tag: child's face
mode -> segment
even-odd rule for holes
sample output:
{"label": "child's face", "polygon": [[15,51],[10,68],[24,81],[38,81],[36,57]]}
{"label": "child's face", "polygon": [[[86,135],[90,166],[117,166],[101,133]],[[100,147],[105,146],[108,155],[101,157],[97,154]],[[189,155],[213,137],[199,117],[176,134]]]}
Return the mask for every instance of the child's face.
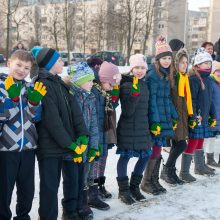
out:
{"label": "child's face", "polygon": [[133,75],[137,77],[139,78],[137,79],[142,79],[146,74],[146,68],[143,66],[137,66],[133,68],[132,71]]}
{"label": "child's face", "polygon": [[188,63],[188,61],[186,57],[182,57],[179,62],[178,68],[179,72],[184,73],[188,72],[187,71]]}
{"label": "child's face", "polygon": [[52,75],[61,74],[63,70],[64,63],[61,58],[59,58],[50,70],[50,73],[54,74]]}
{"label": "child's face", "polygon": [[89,81],[81,85],[80,87],[84,89],[85,90],[90,92],[92,88],[93,84],[93,83],[92,79],[91,81]]}
{"label": "child's face", "polygon": [[17,58],[13,59],[9,59],[7,65],[9,68],[9,75],[11,75],[14,79],[18,80],[22,80],[26,78],[30,72],[32,64],[30,61],[26,62],[21,60]]}
{"label": "child's face", "polygon": [[214,73],[215,76],[219,78],[220,78],[220,70],[216,70]]}
{"label": "child's face", "polygon": [[102,88],[106,91],[110,91],[114,88],[113,87],[110,83],[105,83],[107,82],[103,83],[103,81],[101,84]]}
{"label": "child's face", "polygon": [[208,61],[207,62],[203,62],[205,63],[198,64],[198,68],[201,69],[210,69],[212,65],[212,62]]}
{"label": "child's face", "polygon": [[169,68],[171,64],[172,60],[172,57],[170,56],[166,56],[159,59],[159,61],[160,65],[164,68]]}

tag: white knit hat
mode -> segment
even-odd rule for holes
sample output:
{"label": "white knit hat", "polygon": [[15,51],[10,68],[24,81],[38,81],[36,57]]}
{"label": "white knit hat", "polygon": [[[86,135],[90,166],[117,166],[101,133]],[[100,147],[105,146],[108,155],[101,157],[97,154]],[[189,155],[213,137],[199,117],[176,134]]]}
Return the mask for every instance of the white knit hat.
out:
{"label": "white knit hat", "polygon": [[130,66],[130,70],[131,72],[133,68],[138,66],[142,66],[146,68],[147,70],[148,68],[144,55],[140,54],[136,54],[131,56],[130,57],[129,62]]}
{"label": "white knit hat", "polygon": [[205,48],[201,47],[202,48],[197,49],[194,59],[193,64],[193,66],[195,66],[199,64],[201,64],[205,62],[209,62],[208,61],[212,62],[213,60],[211,56],[208,52],[205,51]]}

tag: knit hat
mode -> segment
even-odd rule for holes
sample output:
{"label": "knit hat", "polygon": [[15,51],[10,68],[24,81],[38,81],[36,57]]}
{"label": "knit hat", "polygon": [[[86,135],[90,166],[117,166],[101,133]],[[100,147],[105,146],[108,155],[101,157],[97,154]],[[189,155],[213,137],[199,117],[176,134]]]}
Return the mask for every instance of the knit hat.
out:
{"label": "knit hat", "polygon": [[202,48],[197,49],[195,55],[193,59],[193,66],[197,66],[195,65],[201,64],[208,61],[212,62],[213,60],[211,55],[207,52],[206,52],[205,48],[201,47]]}
{"label": "knit hat", "polygon": [[172,56],[172,51],[169,45],[169,43],[168,45],[164,36],[160,36],[157,40],[156,45],[155,43],[156,53],[156,60],[158,60],[163,57],[168,56]]}
{"label": "knit hat", "polygon": [[109,83],[113,86],[114,86],[120,83],[121,77],[121,75],[117,66],[113,64],[106,61],[104,61],[101,66],[99,72],[100,83],[101,82],[105,83]]}
{"label": "knit hat", "polygon": [[213,73],[218,70],[220,71],[220,62],[216,61],[213,61],[212,64],[212,73]]}
{"label": "knit hat", "polygon": [[183,49],[185,45],[181,40],[177,39],[173,39],[171,40],[170,40],[169,44],[173,52],[175,51],[179,51],[182,47]]}
{"label": "knit hat", "polygon": [[75,85],[80,86],[85,83],[87,82],[95,79],[93,70],[90,68],[86,62],[81,62],[77,64],[70,65],[68,69],[68,73],[70,76],[70,81],[75,84]]}
{"label": "knit hat", "polygon": [[37,63],[40,68],[44,68],[48,70],[49,71],[54,65],[59,58],[60,56],[59,52],[51,48],[34,47],[31,51],[31,52],[35,59]]}
{"label": "knit hat", "polygon": [[186,60],[189,60],[189,58],[187,50],[184,48],[180,49],[176,54],[175,59],[175,66],[178,71],[178,66],[180,61],[183,56],[184,56],[188,59]]}
{"label": "knit hat", "polygon": [[130,66],[130,70],[131,72],[133,68],[138,66],[142,66],[146,68],[147,70],[148,68],[144,55],[140,54],[134,54],[136,55],[132,55],[129,60]]}
{"label": "knit hat", "polygon": [[103,62],[104,61],[98,58],[91,58],[87,60],[87,64],[91,67],[95,67],[97,65],[101,65]]}

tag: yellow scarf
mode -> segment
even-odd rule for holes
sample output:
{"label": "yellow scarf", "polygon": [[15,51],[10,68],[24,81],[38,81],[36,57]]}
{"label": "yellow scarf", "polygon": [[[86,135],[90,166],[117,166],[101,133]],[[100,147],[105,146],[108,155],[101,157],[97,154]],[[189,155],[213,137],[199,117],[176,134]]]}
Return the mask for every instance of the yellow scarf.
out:
{"label": "yellow scarf", "polygon": [[179,73],[177,74],[178,78],[178,95],[181,97],[185,97],[187,106],[188,115],[193,115],[192,100],[190,87],[189,82],[188,75],[184,73]]}

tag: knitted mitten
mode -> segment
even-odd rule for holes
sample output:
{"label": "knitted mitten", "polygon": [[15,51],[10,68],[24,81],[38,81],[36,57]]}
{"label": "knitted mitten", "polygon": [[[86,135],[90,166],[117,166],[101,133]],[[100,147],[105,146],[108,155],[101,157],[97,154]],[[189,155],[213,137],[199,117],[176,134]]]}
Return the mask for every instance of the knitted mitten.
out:
{"label": "knitted mitten", "polygon": [[88,152],[89,162],[92,162],[95,158],[96,156],[96,152],[98,152],[94,149],[90,148]]}
{"label": "knitted mitten", "polygon": [[86,135],[82,135],[80,136],[79,136],[77,140],[77,144],[80,146],[82,154],[87,148],[88,144],[88,137]]}
{"label": "knitted mitten", "polygon": [[9,98],[10,98],[14,101],[18,101],[19,99],[20,93],[22,88],[22,84],[21,82],[15,83],[13,78],[12,76],[8,76],[5,81],[5,88],[8,93]]}
{"label": "knitted mitten", "polygon": [[81,148],[78,146],[79,145],[74,142],[73,141],[69,147],[68,145],[68,148],[74,151],[75,151],[76,154],[81,155],[82,153],[82,152]]}
{"label": "knitted mitten", "polygon": [[132,95],[135,96],[135,97],[140,95],[140,87],[138,83],[138,79],[139,81],[138,77],[134,76],[133,78],[132,91]]}
{"label": "knitted mitten", "polygon": [[81,163],[82,161],[82,157],[81,153],[80,155],[75,153],[73,156],[73,160],[72,158],[73,162],[77,163]]}
{"label": "knitted mitten", "polygon": [[177,125],[178,123],[176,119],[173,119],[172,122],[173,126],[173,130],[176,130],[177,129]]}
{"label": "knitted mitten", "polygon": [[159,123],[155,123],[151,125],[150,130],[155,136],[159,135],[161,132],[162,127],[161,126]]}
{"label": "knitted mitten", "polygon": [[113,86],[113,88],[111,92],[112,97],[112,101],[115,102],[117,102],[119,98],[119,86],[117,85],[115,86]]}

